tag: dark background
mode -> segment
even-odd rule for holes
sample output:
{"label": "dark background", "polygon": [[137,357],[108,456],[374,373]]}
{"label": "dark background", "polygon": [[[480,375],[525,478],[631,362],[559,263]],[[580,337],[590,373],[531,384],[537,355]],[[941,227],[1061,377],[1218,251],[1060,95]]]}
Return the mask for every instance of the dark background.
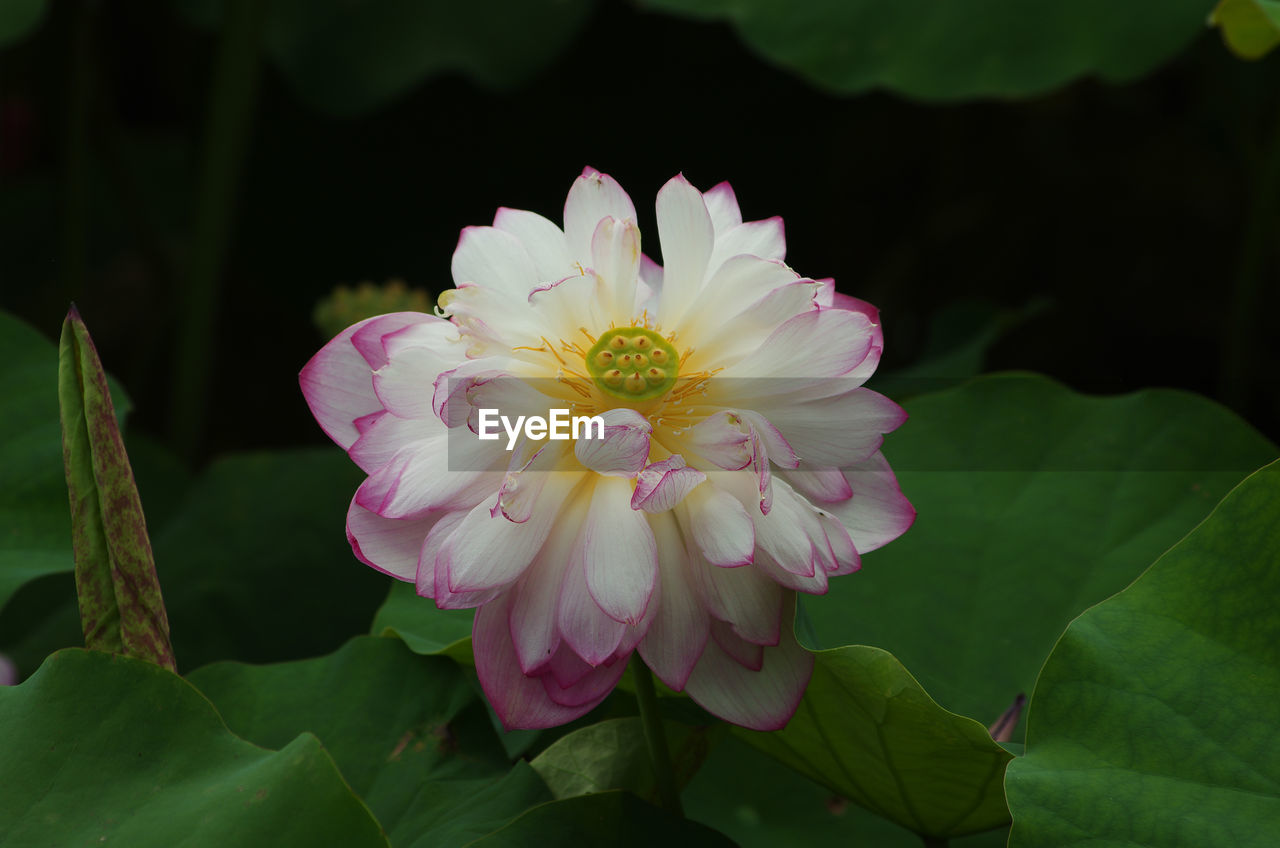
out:
{"label": "dark background", "polygon": [[[549,65],[513,89],[494,92],[455,74],[434,77],[368,115],[332,118],[302,101],[272,62],[263,62],[218,283],[210,378],[174,372],[191,248],[216,37],[161,2],[59,3],[33,35],[0,53],[0,303],[54,338],[71,299],[77,302],[110,370],[134,398],[133,427],[176,445],[196,463],[224,450],[323,442],[297,391],[296,372],[325,340],[311,319],[314,304],[338,285],[399,277],[434,294],[450,286],[449,260],[462,226],[489,223],[498,205],[532,209],[558,222],[567,188],[585,164],[612,174],[632,194],[653,254],[652,196],[677,171],[704,190],[724,179],[734,184],[746,218],[785,217],[789,265],[881,306],[887,341],[884,371],[903,368],[999,320],[1004,332],[987,353],[986,368],[1041,370],[1082,391],[1110,393],[1161,385],[1185,388],[1222,399],[1274,439],[1280,438],[1280,402],[1275,391],[1276,233],[1277,88],[1275,62],[1243,63],[1208,30],[1172,63],[1133,83],[1116,86],[1085,79],[1038,98],[1011,102],[917,103],[889,93],[834,97],[753,55],[727,26],[684,21],[618,2],[597,2],[585,25]],[[171,410],[174,381],[197,386],[203,428],[181,435]],[[1241,275],[1260,281],[1253,299],[1235,294]]]}

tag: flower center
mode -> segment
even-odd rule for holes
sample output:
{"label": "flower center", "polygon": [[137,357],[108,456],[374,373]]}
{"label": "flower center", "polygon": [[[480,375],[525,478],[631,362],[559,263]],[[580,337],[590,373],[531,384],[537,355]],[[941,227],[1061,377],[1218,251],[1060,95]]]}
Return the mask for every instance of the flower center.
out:
{"label": "flower center", "polygon": [[679,356],[673,346],[656,332],[640,327],[624,327],[609,330],[601,335],[585,356],[586,369],[601,390],[614,397],[629,400],[647,400],[662,396],[673,388],[678,372]]}

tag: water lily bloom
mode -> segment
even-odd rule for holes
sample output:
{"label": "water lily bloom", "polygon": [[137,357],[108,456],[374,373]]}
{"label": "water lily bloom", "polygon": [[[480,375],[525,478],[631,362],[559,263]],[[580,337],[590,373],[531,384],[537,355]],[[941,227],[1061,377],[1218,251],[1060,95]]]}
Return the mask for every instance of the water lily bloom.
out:
{"label": "water lily bloom", "polygon": [[[680,175],[661,188],[655,206],[663,267],[644,256],[633,202],[614,179],[588,168],[568,192],[562,227],[532,212],[500,208],[492,226],[465,228],[451,263],[456,288],[439,297],[439,316],[399,312],[362,321],[339,334],[300,373],[303,392],[320,425],[368,475],[349,506],[347,535],[360,561],[407,582],[442,608],[476,608],[473,643],[478,680],[507,728],[551,727],[581,716],[608,696],[635,650],[662,681],[725,720],[762,731],[784,727],[802,697],[813,663],[792,632],[797,592],[823,594],[830,579],[859,570],[860,556],[902,535],[915,517],[880,449],[883,437],[906,418],[899,406],[862,385],[879,363],[883,342],[875,307],[835,292],[832,281],[803,278],[785,264],[782,220],[745,221],[727,182],[701,193]],[[598,421],[575,439],[546,436],[555,411]],[[497,438],[491,428],[499,414],[507,421]]]}

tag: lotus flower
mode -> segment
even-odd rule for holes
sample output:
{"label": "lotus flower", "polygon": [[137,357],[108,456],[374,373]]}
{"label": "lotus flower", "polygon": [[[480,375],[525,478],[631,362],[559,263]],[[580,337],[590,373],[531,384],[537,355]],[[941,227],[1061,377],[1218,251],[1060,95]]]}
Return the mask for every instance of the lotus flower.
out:
{"label": "lotus flower", "polygon": [[[906,416],[896,404],[862,386],[881,359],[882,335],[875,307],[835,292],[833,281],[802,278],[783,262],[785,246],[781,219],[743,222],[735,194],[726,182],[702,194],[679,175],[657,194],[656,217],[664,268],[643,255],[633,202],[614,179],[588,168],[574,183],[565,204],[563,228],[532,212],[500,208],[491,227],[465,228],[451,263],[456,287],[439,297],[439,316],[398,312],[362,321],[339,334],[307,364],[300,376],[303,393],[321,426],[368,475],[349,506],[347,535],[360,561],[407,582],[441,608],[478,608],[472,629],[476,669],[485,693],[507,728],[547,728],[583,716],[610,693],[635,650],[662,681],[725,720],[762,731],[784,727],[802,697],[813,663],[792,632],[797,592],[824,594],[830,579],[859,570],[860,556],[902,535],[915,517],[879,447]],[[521,421],[557,409],[600,419],[590,437],[555,440],[527,427],[510,437],[479,439],[481,409]]]}

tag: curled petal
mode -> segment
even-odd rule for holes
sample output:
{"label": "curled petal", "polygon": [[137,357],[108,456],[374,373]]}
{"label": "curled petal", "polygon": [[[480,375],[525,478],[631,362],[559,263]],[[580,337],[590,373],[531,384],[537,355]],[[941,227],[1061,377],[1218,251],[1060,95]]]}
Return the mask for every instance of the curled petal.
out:
{"label": "curled petal", "polygon": [[311,358],[299,374],[300,388],[312,413],[326,434],[347,451],[361,435],[354,422],[385,408],[374,392],[370,365],[353,345],[351,339],[363,327],[379,319],[372,318],[349,327],[333,339]]}
{"label": "curled petal", "polygon": [[677,454],[659,462],[650,464],[639,473],[630,503],[632,509],[655,513],[670,509],[679,503],[696,487],[707,479],[703,472],[687,466],[683,457]]}
{"label": "curled petal", "polygon": [[579,438],[574,445],[574,452],[580,462],[592,470],[604,475],[634,477],[641,471],[648,459],[652,426],[647,418],[630,408],[620,407],[603,412],[600,417],[604,419],[603,438]]}
{"label": "curled petal", "polygon": [[721,411],[707,417],[682,434],[683,443],[689,446],[694,452],[722,469],[737,470],[745,468],[752,461],[750,431],[740,415],[730,411]]}

